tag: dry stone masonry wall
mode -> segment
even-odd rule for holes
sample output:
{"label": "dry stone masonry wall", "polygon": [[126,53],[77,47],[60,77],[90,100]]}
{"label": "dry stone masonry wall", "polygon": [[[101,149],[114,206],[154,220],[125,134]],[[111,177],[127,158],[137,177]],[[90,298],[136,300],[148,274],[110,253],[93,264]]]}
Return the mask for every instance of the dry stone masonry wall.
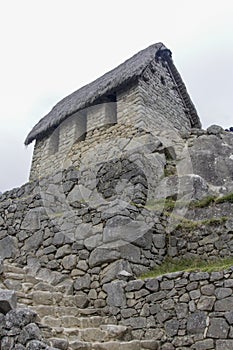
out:
{"label": "dry stone masonry wall", "polygon": [[[118,338],[112,342],[127,350],[136,346],[140,349],[196,349],[213,349],[224,350],[232,348],[232,284],[233,276],[231,270],[215,273],[190,273],[182,272],[148,280],[138,280],[137,277],[163,262],[166,257],[176,259],[182,257],[190,258],[197,257],[212,259],[219,257],[232,256],[232,172],[233,165],[232,154],[233,139],[231,134],[218,127],[213,127],[206,131],[196,129],[169,143],[165,142],[164,134],[153,135],[142,128],[119,127],[113,125],[109,127],[104,126],[90,133],[84,140],[71,146],[68,159],[74,164],[55,174],[29,183],[19,188],[0,195],[0,257],[8,264],[16,266],[14,275],[5,273],[1,278],[1,289],[17,290],[21,305],[37,308],[44,323],[52,327],[63,327],[59,334],[67,339],[67,325],[74,322],[77,332],[80,314],[110,317],[107,323],[127,328],[127,336],[119,343],[123,328],[117,328]],[[75,350],[107,349],[104,344],[111,337],[97,326],[100,342],[94,345],[95,336],[87,337],[88,331],[80,331],[80,341],[72,345]],[[192,174],[183,159],[184,149],[188,149],[192,166]],[[71,311],[78,320],[66,317]],[[174,218],[178,220],[171,231],[171,223]],[[69,323],[61,324],[60,316],[65,318]],[[207,171],[200,165],[205,163],[209,165]],[[209,158],[209,150],[216,157]],[[51,339],[52,330],[46,330]],[[26,278],[21,284],[20,275]],[[76,334],[69,341],[75,341]],[[60,315],[61,308],[66,310]],[[221,197],[223,201],[214,201]],[[195,161],[199,156],[200,162]]]}

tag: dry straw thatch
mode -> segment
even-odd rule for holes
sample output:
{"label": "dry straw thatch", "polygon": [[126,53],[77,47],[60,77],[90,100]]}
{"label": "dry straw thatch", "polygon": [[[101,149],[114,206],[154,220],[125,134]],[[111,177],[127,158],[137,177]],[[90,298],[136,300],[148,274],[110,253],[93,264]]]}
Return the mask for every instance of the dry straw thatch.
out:
{"label": "dry straw thatch", "polygon": [[[141,51],[114,69],[105,74],[91,83],[74,92],[63,99],[54,106],[51,111],[36,124],[28,135],[25,141],[25,145],[30,144],[35,139],[41,139],[50,133],[69,116],[78,111],[93,104],[103,96],[110,94],[125,86],[138,78],[143,72],[146,67],[153,61],[158,50],[167,48],[161,43],[156,43]],[[194,107],[186,91],[186,97],[194,109]],[[196,125],[197,127],[200,123],[199,119],[196,113]]]}

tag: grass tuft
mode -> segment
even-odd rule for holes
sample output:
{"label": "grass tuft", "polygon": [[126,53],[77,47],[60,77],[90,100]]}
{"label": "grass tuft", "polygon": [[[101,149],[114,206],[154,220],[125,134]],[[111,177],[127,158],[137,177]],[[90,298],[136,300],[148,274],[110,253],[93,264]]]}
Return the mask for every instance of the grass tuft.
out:
{"label": "grass tuft", "polygon": [[226,258],[221,258],[214,260],[203,260],[199,258],[187,259],[183,259],[175,260],[171,258],[167,258],[162,264],[151,271],[141,276],[142,279],[149,278],[153,278],[170,273],[182,271],[193,272],[214,272],[226,270],[233,266],[233,257],[228,257]]}

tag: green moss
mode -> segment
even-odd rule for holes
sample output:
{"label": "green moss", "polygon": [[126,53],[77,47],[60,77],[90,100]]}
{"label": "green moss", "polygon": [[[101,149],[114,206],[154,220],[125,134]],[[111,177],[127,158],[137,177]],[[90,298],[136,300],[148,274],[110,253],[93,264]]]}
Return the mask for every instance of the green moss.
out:
{"label": "green moss", "polygon": [[228,202],[233,203],[233,193],[231,193],[224,196],[220,197],[219,196],[216,200],[217,205],[219,203],[221,203]]}
{"label": "green moss", "polygon": [[176,204],[176,201],[172,199],[168,199],[168,198],[166,199],[161,199],[150,201],[147,202],[145,208],[149,210],[162,210],[160,209],[168,210],[168,211],[173,209]]}
{"label": "green moss", "polygon": [[198,221],[195,221],[184,219],[178,224],[177,229],[181,229],[190,230],[200,227],[204,225],[206,226],[209,225],[216,225],[221,224],[227,221],[229,218],[225,216],[222,217],[206,219]]}
{"label": "green moss", "polygon": [[189,208],[202,208],[207,207],[213,204],[213,205],[221,203],[228,202],[233,203],[233,193],[231,193],[221,197],[213,196],[208,196],[204,198],[201,200],[190,203]]}
{"label": "green moss", "polygon": [[194,271],[198,272],[199,271],[207,272],[222,271],[227,269],[233,266],[233,257],[227,257],[227,258],[211,260],[203,260],[199,258],[189,259],[183,259],[175,260],[171,258],[167,258],[160,266],[149,272],[141,276],[142,279],[156,277],[170,273],[181,271],[185,271],[189,272]]}
{"label": "green moss", "polygon": [[198,208],[202,208],[207,207],[215,202],[216,198],[215,196],[208,196],[206,197],[201,200],[190,203],[189,207],[191,208],[193,207]]}

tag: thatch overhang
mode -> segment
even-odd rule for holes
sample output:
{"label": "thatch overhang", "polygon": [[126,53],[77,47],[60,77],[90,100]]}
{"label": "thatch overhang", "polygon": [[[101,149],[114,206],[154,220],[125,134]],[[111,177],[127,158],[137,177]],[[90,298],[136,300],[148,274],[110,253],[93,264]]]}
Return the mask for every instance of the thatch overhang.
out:
{"label": "thatch overhang", "polygon": [[[156,43],[141,51],[115,68],[89,84],[88,84],[64,98],[53,107],[51,111],[36,124],[28,135],[25,141],[25,145],[30,144],[33,140],[42,138],[49,134],[67,118],[76,112],[94,104],[102,97],[109,95],[126,86],[139,77],[150,63],[154,60],[156,55],[159,50],[166,50],[166,47],[161,43]],[[185,98],[189,105],[192,106],[192,118],[190,118],[192,126],[197,127],[201,126],[200,121],[194,106],[186,90],[185,91]]]}

